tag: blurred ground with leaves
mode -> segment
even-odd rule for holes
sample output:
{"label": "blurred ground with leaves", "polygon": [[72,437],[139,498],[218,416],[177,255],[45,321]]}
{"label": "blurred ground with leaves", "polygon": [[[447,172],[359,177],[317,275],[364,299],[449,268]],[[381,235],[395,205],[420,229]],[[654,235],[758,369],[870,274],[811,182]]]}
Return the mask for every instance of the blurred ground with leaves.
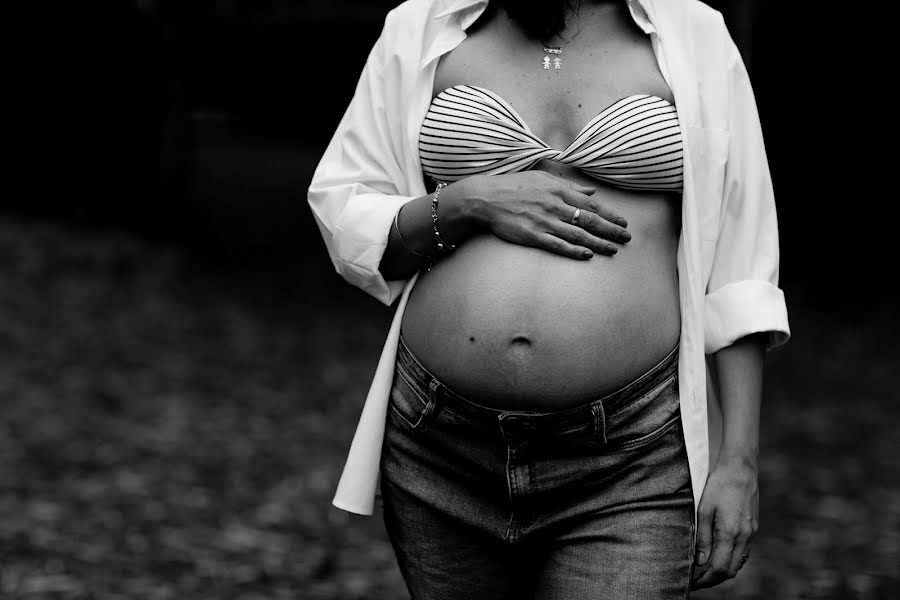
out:
{"label": "blurred ground with leaves", "polygon": [[[353,517],[329,505],[387,327],[391,311],[339,281],[322,252],[295,269],[225,270],[179,249],[115,232],[94,233],[4,217],[0,229],[0,598],[211,600],[230,599],[399,599],[407,597],[379,518]],[[751,560],[738,579],[695,598],[900,598],[900,457],[897,432],[900,418],[896,377],[900,356],[895,306],[874,306],[865,312],[817,312],[811,303],[791,298],[794,341],[769,356],[761,456],[761,526]]]}

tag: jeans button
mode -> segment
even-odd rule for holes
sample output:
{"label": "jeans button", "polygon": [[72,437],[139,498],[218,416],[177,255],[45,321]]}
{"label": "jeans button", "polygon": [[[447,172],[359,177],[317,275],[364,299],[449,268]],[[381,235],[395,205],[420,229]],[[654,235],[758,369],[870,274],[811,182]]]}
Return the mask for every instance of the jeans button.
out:
{"label": "jeans button", "polygon": [[531,430],[531,425],[528,420],[518,415],[504,413],[499,416],[500,426],[504,436],[507,441],[514,439],[521,438],[527,432]]}

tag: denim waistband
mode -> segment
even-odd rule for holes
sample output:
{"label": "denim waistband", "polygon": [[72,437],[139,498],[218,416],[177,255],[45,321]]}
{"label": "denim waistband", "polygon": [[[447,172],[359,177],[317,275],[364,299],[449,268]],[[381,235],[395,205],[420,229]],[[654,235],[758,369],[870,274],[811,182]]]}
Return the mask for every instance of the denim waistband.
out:
{"label": "denim waistband", "polygon": [[475,423],[495,424],[499,421],[526,421],[531,428],[539,428],[545,431],[563,431],[583,424],[607,419],[619,409],[642,397],[677,373],[678,363],[678,344],[663,359],[643,374],[627,384],[594,400],[575,407],[558,411],[544,412],[525,410],[513,410],[499,409],[483,406],[453,391],[427,370],[412,353],[401,336],[397,356],[397,369],[402,372],[408,384],[415,388],[422,398],[427,398]]}

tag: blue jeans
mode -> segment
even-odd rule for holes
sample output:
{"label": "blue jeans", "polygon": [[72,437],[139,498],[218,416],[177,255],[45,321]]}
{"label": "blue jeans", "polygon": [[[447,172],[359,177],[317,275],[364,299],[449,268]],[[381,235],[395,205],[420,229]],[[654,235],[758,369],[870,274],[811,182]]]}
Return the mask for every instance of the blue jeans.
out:
{"label": "blue jeans", "polygon": [[420,364],[401,340],[389,409],[380,467],[385,525],[413,600],[557,599],[661,600],[687,597],[693,562],[694,506],[679,411],[676,347],[664,360],[627,386],[583,406],[556,412],[509,411],[486,408],[451,391]]}

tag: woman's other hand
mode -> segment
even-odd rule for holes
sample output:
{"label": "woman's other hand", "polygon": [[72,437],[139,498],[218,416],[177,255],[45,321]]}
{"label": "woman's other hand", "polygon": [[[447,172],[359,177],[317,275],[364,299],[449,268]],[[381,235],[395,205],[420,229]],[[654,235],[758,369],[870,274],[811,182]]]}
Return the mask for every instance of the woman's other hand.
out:
{"label": "woman's other hand", "polygon": [[[512,174],[489,176],[474,176],[458,182],[466,187],[464,194],[476,202],[473,213],[481,224],[501,239],[512,243],[540,248],[561,255],[578,259],[590,259],[594,252],[610,256],[618,251],[616,246],[609,242],[627,243],[632,237],[625,229],[627,223],[624,218],[605,207],[591,196],[597,188],[577,184],[543,171],[526,171]],[[579,212],[575,221],[576,208]]]}
{"label": "woman's other hand", "polygon": [[758,493],[756,461],[745,457],[734,458],[721,456],[710,474],[699,505],[694,577],[692,584],[693,589],[711,587],[736,576],[750,552],[750,542],[758,527]]}

